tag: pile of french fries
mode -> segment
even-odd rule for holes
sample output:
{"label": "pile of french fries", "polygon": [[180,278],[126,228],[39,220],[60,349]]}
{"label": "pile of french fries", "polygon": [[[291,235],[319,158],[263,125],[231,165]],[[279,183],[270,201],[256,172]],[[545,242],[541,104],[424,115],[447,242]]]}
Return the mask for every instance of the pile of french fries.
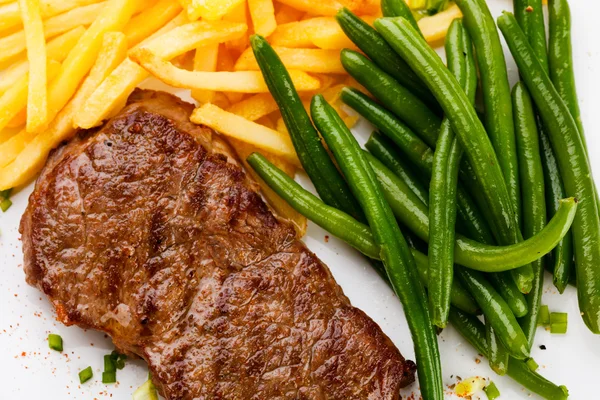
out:
{"label": "pile of french fries", "polygon": [[[356,117],[345,112],[339,100],[340,89],[345,86],[360,86],[344,72],[339,59],[340,49],[356,47],[345,36],[333,17],[339,8],[347,7],[370,23],[380,16],[379,0],[160,0],[0,0],[0,191],[28,183],[41,170],[50,151],[82,129],[96,127],[120,110],[135,87],[152,75],[172,87],[188,89],[199,105],[191,120],[211,127],[228,138],[241,160],[258,149],[291,176],[301,167],[276,104],[268,91],[249,44],[249,35],[257,33],[268,38],[289,70],[296,87],[307,107],[313,94],[321,93],[334,105],[349,127],[355,123]],[[433,43],[442,40],[451,21],[461,14],[454,5],[443,13],[421,19],[419,23],[428,40]],[[256,177],[266,198],[279,214],[293,221],[301,234],[306,230],[306,220],[292,209]]]}

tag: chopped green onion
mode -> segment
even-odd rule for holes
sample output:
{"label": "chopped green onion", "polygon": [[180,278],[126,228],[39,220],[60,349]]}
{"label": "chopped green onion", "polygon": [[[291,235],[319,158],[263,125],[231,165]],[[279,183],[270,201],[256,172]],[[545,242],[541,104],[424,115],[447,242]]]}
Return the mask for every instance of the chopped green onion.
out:
{"label": "chopped green onion", "polygon": [[116,371],[116,367],[115,362],[112,358],[111,355],[105,355],[104,358],[104,372],[114,372]]}
{"label": "chopped green onion", "polygon": [[12,206],[12,202],[10,199],[6,198],[0,202],[0,209],[4,212],[5,212]]}
{"label": "chopped green onion", "polygon": [[110,357],[113,361],[116,361],[121,355],[120,353],[115,350],[111,352]]}
{"label": "chopped green onion", "polygon": [[541,305],[539,311],[537,325],[540,326],[548,326],[550,323],[550,314],[549,309],[547,305]]}
{"label": "chopped green onion", "polygon": [[553,334],[565,334],[567,331],[567,323],[565,322],[559,322],[557,323],[552,323],[550,326],[550,332]]}
{"label": "chopped green onion", "polygon": [[550,323],[551,325],[557,323],[565,323],[565,325],[568,321],[568,315],[567,313],[553,312],[550,315]]}
{"label": "chopped green onion", "polygon": [[151,379],[149,379],[133,393],[132,400],[158,400],[158,395],[155,387]]}
{"label": "chopped green onion", "polygon": [[63,351],[63,343],[62,338],[60,335],[54,334],[49,334],[48,336],[48,340],[49,348],[50,348],[56,351],[61,352]]}
{"label": "chopped green onion", "polygon": [[123,358],[119,358],[118,360],[114,362],[115,365],[117,369],[122,370],[124,368],[125,364],[125,360]]}
{"label": "chopped green onion", "polygon": [[415,1],[411,1],[410,6],[411,9],[421,9],[426,8],[427,4],[428,4],[427,0],[413,0]]}
{"label": "chopped green onion", "polygon": [[533,358],[529,358],[526,360],[526,364],[531,370],[532,371],[536,371],[539,367],[539,366]]}
{"label": "chopped green onion", "polygon": [[485,392],[488,398],[488,400],[494,400],[500,396],[500,393],[497,387],[493,381],[489,381],[491,382],[484,388],[484,392]]}
{"label": "chopped green onion", "polygon": [[81,385],[82,384],[86,382],[92,378],[93,376],[93,372],[91,366],[89,366],[83,370],[79,372],[79,377]]}
{"label": "chopped green onion", "polygon": [[11,189],[7,189],[2,191],[0,191],[0,198],[5,199],[9,198],[12,191],[12,187]]}
{"label": "chopped green onion", "polygon": [[116,372],[114,371],[111,372],[105,371],[102,374],[102,383],[108,384],[111,383],[115,383],[116,381]]}

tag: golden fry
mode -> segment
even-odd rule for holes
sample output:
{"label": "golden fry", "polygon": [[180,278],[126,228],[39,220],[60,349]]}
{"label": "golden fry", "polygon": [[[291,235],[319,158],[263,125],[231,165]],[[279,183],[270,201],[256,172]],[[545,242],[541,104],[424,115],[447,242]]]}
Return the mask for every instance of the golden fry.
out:
{"label": "golden fry", "polygon": [[208,103],[196,109],[195,109],[190,119],[193,123],[207,125],[220,133],[229,137],[252,144],[273,154],[282,157],[287,161],[297,166],[301,166],[297,157],[293,146],[289,137],[278,132],[221,109],[213,104]]}
{"label": "golden fry", "polygon": [[269,114],[274,111],[278,110],[277,104],[270,93],[261,93],[252,96],[244,100],[233,105],[227,109],[227,111],[240,116],[250,121],[255,121]]}
{"label": "golden fry", "polygon": [[47,100],[46,49],[46,44],[44,36],[44,29],[40,12],[39,0],[19,0],[27,46],[27,57],[30,66],[28,87],[27,116],[26,128],[28,132],[32,132],[43,129],[47,126],[48,106]]}
{"label": "golden fry", "polygon": [[[210,45],[204,46],[197,48],[195,52],[193,70],[198,71],[214,72],[217,68],[217,62],[219,51],[219,44],[212,44]],[[203,104],[204,103],[211,102],[215,96],[215,92],[210,90],[194,90],[190,93],[194,99]]]}
{"label": "golden fry", "polygon": [[248,0],[248,7],[250,11],[250,15],[252,20],[255,33],[267,37],[274,31],[277,26],[274,9],[273,2],[272,0]]}
{"label": "golden fry", "polygon": [[[150,50],[165,59],[170,59],[198,47],[221,42],[235,38],[244,33],[247,25],[221,22],[217,25],[201,21],[178,26],[161,35],[150,37],[131,52],[133,53],[141,49]],[[148,72],[132,60],[126,59],[122,64],[118,66],[94,92],[78,112],[74,119],[76,125],[82,128],[90,128],[97,125],[108,116],[119,104],[123,104],[134,88],[148,76]],[[181,23],[183,19],[178,16],[174,19],[175,23]]]}
{"label": "golden fry", "polygon": [[[227,91],[245,93],[267,93],[268,89],[260,71],[211,72],[189,71],[176,67],[145,48],[140,48],[131,54],[132,59],[138,62],[147,70],[162,81],[172,86],[190,89],[200,89],[220,91]],[[319,80],[301,71],[290,70],[290,74],[297,90],[317,90],[320,84]]]}
{"label": "golden fry", "polygon": [[126,36],[129,46],[133,47],[148,37],[158,29],[166,24],[171,20],[176,17],[181,10],[181,6],[174,0],[160,0],[153,6],[143,11],[128,22],[123,31]]}
{"label": "golden fry", "polygon": [[304,12],[300,10],[295,9],[289,6],[284,4],[280,4],[278,9],[275,14],[275,17],[277,25],[286,24],[292,22],[299,21],[304,14]]}
{"label": "golden fry", "polygon": [[[340,50],[307,49],[289,48],[275,46],[272,48],[277,52],[283,63],[288,69],[292,69],[315,73],[329,73],[344,74],[346,73],[340,61]],[[244,70],[259,70],[253,51],[250,47],[241,55],[236,64],[235,70],[239,71]]]}
{"label": "golden fry", "polygon": [[[245,25],[249,26],[251,25],[251,20],[248,15],[247,2],[243,1],[235,7],[227,14],[223,18],[224,21],[247,24]],[[232,40],[226,42],[226,47],[230,50],[240,53],[249,46],[249,38],[248,31],[239,38]]]}
{"label": "golden fry", "polygon": [[183,2],[186,3],[188,18],[193,21],[201,18],[207,20],[217,20],[230,12],[234,8],[244,0],[187,0]]}
{"label": "golden fry", "polygon": [[[85,28],[80,26],[55,38],[48,42],[46,46],[47,56],[48,59],[52,59],[59,62],[63,61],[85,31]],[[29,69],[29,64],[26,58],[12,65],[2,73],[2,79],[0,79],[0,93],[5,91],[19,78],[27,73]]]}
{"label": "golden fry", "polygon": [[[18,79],[0,98],[0,131],[22,110],[25,109],[27,105],[28,89],[29,78],[27,73]],[[60,68],[60,63],[52,60],[47,61],[47,69],[46,74],[49,80],[56,76]]]}
{"label": "golden fry", "polygon": [[123,29],[142,0],[109,0],[106,6],[98,17],[86,31],[64,62],[58,76],[49,86],[48,97],[52,100],[49,105],[49,119],[53,119],[66,104],[76,91],[79,85],[94,64],[101,46],[104,34],[110,31],[117,31]]}
{"label": "golden fry", "polygon": [[[0,151],[13,149],[13,155],[16,148],[20,150],[10,160],[10,165],[3,161],[3,166],[0,170],[0,187],[9,188],[23,184],[33,177],[42,167],[51,149],[61,142],[70,138],[75,132],[73,124],[73,117],[76,112],[95,89],[116,66],[126,57],[127,47],[124,35],[116,32],[109,32],[104,35],[100,51],[96,62],[72,99],[60,112],[45,131],[32,138],[24,134],[18,139],[11,138],[13,142],[6,145],[8,141],[0,145]],[[18,144],[17,139],[23,142]]]}

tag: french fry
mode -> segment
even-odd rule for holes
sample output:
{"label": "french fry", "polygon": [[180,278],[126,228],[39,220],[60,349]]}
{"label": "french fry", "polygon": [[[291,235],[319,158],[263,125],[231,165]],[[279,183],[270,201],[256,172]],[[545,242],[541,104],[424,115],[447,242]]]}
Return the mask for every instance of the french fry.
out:
{"label": "french fry", "polygon": [[[238,37],[246,31],[246,25],[221,22],[217,25],[200,21],[179,26],[161,35],[149,38],[131,52],[141,49],[150,50],[165,59],[170,59],[198,47],[226,41]],[[97,125],[111,113],[118,104],[122,104],[137,85],[149,75],[145,69],[130,59],[126,59],[122,64],[118,66],[92,94],[74,118],[76,125],[82,128],[90,128]],[[178,15],[177,22],[182,21]]]}
{"label": "french fry", "polygon": [[[62,0],[58,1],[54,0],[42,0],[40,3],[41,16],[44,19],[66,12],[72,9],[103,1],[101,0]],[[0,6],[0,33],[13,28],[21,27],[22,23],[18,1],[14,1]]]}
{"label": "french fry", "polygon": [[[219,51],[217,63],[217,71],[233,71],[235,63],[234,58],[230,51],[226,46],[222,44]],[[236,103],[242,100],[243,93],[235,92],[224,92],[223,94],[227,97],[230,103]]]}
{"label": "french fry", "polygon": [[255,33],[267,37],[274,31],[277,26],[274,9],[273,2],[272,0],[248,0],[248,6]]}
{"label": "french fry", "polygon": [[[212,44],[210,45],[204,46],[197,48],[195,52],[193,70],[196,71],[203,71],[212,72],[216,71],[219,48],[219,44]],[[202,104],[204,103],[211,102],[215,96],[215,92],[208,90],[193,90],[191,94],[193,98]]]}
{"label": "french fry", "polygon": [[303,11],[295,9],[285,4],[280,4],[279,8],[275,14],[275,19],[278,26],[282,24],[286,24],[292,22],[299,21],[305,13]]}
{"label": "french fry", "polygon": [[289,137],[278,132],[221,109],[213,104],[207,103],[194,110],[190,119],[194,123],[208,126],[226,136],[248,143],[252,144],[266,151],[283,158],[288,162],[300,167],[301,165],[298,159],[294,148]]}
{"label": "french fry", "polygon": [[[265,93],[269,91],[260,71],[211,72],[189,71],[177,68],[169,62],[164,60],[144,47],[133,52],[130,57],[141,64],[144,68],[162,81],[172,86],[190,89],[199,89],[248,93]],[[317,90],[320,84],[319,80],[301,71],[289,70],[290,74],[297,90]]]}
{"label": "french fry", "polygon": [[12,137],[19,133],[21,129],[19,128],[5,128],[1,130],[0,131],[0,145],[8,140]]}
{"label": "french fry", "polygon": [[[224,21],[239,23],[243,23],[249,26],[251,21],[248,16],[247,3],[245,0],[236,6],[227,14],[223,18]],[[249,39],[248,32],[247,32],[239,38],[225,42],[228,49],[237,52],[238,54],[244,51],[249,45]]]}
{"label": "french fry", "polygon": [[461,18],[462,14],[458,6],[454,4],[444,11],[429,17],[425,17],[418,21],[419,27],[428,43],[435,43],[445,38],[447,32],[450,25],[454,19]]}
{"label": "french fry", "polygon": [[[316,47],[324,49],[341,49],[346,48],[357,49],[356,45],[347,37],[333,17],[316,17],[295,22],[279,25],[269,39],[272,45],[277,46],[300,48],[305,48]],[[363,16],[363,20],[371,25],[376,18],[369,16]]]}
{"label": "french fry", "polygon": [[274,46],[305,48],[309,48],[314,46],[309,36],[307,31],[312,23],[304,21],[296,21],[278,25],[274,32],[269,36],[269,42]]}
{"label": "french fry", "polygon": [[9,121],[9,123],[5,126],[8,128],[23,128],[26,123],[27,119],[27,111],[26,107],[22,109]]}
{"label": "french fry", "polygon": [[53,119],[66,104],[76,91],[79,85],[94,64],[101,46],[104,34],[110,31],[117,31],[122,29],[143,0],[109,0],[98,17],[86,31],[65,60],[57,77],[49,86],[48,97],[53,100],[49,103],[49,119]]}
{"label": "french fry", "polygon": [[250,121],[255,121],[262,117],[263,117],[278,109],[277,103],[269,93],[261,93],[252,96],[244,100],[233,105],[227,109],[227,111],[240,116]]}
{"label": "french fry", "polygon": [[[340,61],[340,50],[306,49],[290,48],[274,46],[274,50],[277,52],[283,63],[288,69],[292,69],[316,73],[329,73],[344,74],[346,73]],[[250,70],[259,70],[259,67],[254,56],[252,49],[248,48],[240,57],[235,66],[235,71]]]}
{"label": "french fry", "polygon": [[279,2],[289,6],[298,10],[304,11],[313,15],[328,16],[335,16],[338,10],[344,6],[341,3],[335,0],[321,0],[317,1],[311,0],[279,0]]}
{"label": "french fry", "polygon": [[5,154],[4,151],[12,151],[15,156],[8,161],[3,160],[0,170],[0,186],[6,188],[16,187],[25,183],[34,176],[42,167],[51,149],[61,142],[70,138],[75,132],[73,124],[73,116],[93,91],[118,64],[126,57],[127,45],[123,34],[115,32],[109,32],[104,35],[99,53],[96,62],[72,99],[60,112],[45,131],[32,138],[27,136],[26,131],[21,137],[14,139],[21,134],[19,133],[0,145],[0,154]]}
{"label": "french fry", "polygon": [[39,0],[19,0],[27,46],[27,55],[29,64],[31,67],[29,72],[26,132],[33,132],[47,127],[48,105],[47,101],[46,48],[46,44],[44,36],[44,31],[40,9]]}
{"label": "french fry", "polygon": [[217,20],[230,12],[234,8],[244,0],[185,0],[186,8],[189,19],[193,21],[201,18],[207,20]]}
{"label": "french fry", "polygon": [[[0,130],[6,127],[9,122],[22,110],[26,108],[27,104],[29,78],[27,73],[18,79],[0,98]],[[49,80],[50,80],[56,76],[60,68],[60,63],[50,59],[47,63],[47,69],[46,74]]]}
{"label": "french fry", "polygon": [[[58,16],[49,19],[44,22],[44,37],[49,38],[82,25],[89,25],[94,21],[103,7],[103,3],[82,7]],[[0,39],[0,62],[10,59],[26,50],[26,41],[25,32],[22,30]]]}
{"label": "french fry", "polygon": [[[277,195],[258,175],[246,161],[247,157],[254,152],[259,151],[274,164],[285,172],[289,174],[289,164],[282,160],[243,142],[231,139],[230,142],[245,169],[258,184],[260,188],[261,192],[268,203],[276,212],[279,216],[284,218],[293,223],[300,238],[306,233],[307,223],[306,218],[296,211],[286,202]],[[293,170],[291,176],[293,176]]]}
{"label": "french fry", "polygon": [[129,46],[133,47],[151,35],[151,34],[177,16],[181,10],[181,6],[173,0],[160,0],[153,6],[143,11],[134,17],[128,22],[123,31],[126,36]]}
{"label": "french fry", "polygon": [[[80,26],[54,38],[46,44],[47,57],[61,63],[85,31],[84,27]],[[29,63],[26,58],[25,58],[6,69],[2,74],[2,79],[0,79],[0,93],[6,91],[19,78],[28,72],[29,68]]]}
{"label": "french fry", "polygon": [[289,131],[288,131],[284,121],[283,118],[279,118],[276,123],[276,130],[281,133],[287,135],[289,135]]}
{"label": "french fry", "polygon": [[269,117],[270,116],[264,116],[254,121],[257,123],[270,129],[275,130],[276,128],[276,121],[271,120]]}

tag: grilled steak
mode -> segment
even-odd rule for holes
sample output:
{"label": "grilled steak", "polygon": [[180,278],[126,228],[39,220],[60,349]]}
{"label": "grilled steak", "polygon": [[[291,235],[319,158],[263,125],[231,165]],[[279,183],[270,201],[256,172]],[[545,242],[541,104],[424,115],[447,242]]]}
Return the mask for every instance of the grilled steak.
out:
{"label": "grilled steak", "polygon": [[415,364],[405,360],[386,335],[364,312],[352,307],[326,266],[297,239],[293,227],[271,213],[222,140],[211,130],[188,122],[192,106],[166,93],[137,90],[130,98],[126,108],[99,129],[81,132],[79,136],[53,153],[39,178],[21,223],[27,281],[47,294],[54,305],[60,321],[106,332],[121,351],[142,356],[148,363],[156,384],[166,399],[399,399],[399,388],[414,381]]}

